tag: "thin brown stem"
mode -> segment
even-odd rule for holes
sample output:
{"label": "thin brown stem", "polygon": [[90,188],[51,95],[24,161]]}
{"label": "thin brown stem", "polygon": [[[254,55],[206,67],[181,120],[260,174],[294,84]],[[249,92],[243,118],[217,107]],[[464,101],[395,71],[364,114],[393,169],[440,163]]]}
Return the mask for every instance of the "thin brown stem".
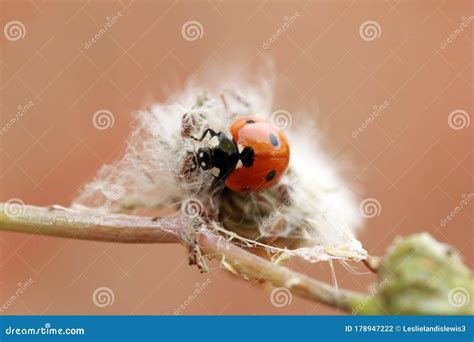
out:
{"label": "thin brown stem", "polygon": [[[181,243],[187,245],[192,223],[189,219],[179,216],[168,217],[159,219],[155,218],[113,214],[99,215],[83,211],[75,211],[68,209],[47,208],[32,206],[20,206],[10,211],[9,204],[0,204],[0,231],[9,231],[87,240],[133,243]],[[329,285],[266,260],[230,243],[224,238],[204,228],[199,233],[197,241],[200,249],[204,256],[216,258],[229,270],[246,278],[268,283],[277,287],[285,287],[291,290],[294,294],[344,310],[349,311],[363,298],[362,294],[334,288]]]}
{"label": "thin brown stem", "polygon": [[85,240],[106,241],[128,243],[175,243],[180,241],[180,231],[186,224],[181,217],[174,217],[163,219],[115,214],[99,215],[83,211],[77,211],[54,206],[48,208],[33,206],[19,206],[15,207],[0,203],[0,231],[9,231],[61,237]]}
{"label": "thin brown stem", "polygon": [[363,300],[363,294],[341,289],[337,289],[327,284],[273,263],[234,245],[228,242],[222,237],[207,231],[200,236],[200,246],[205,254],[218,255],[226,264],[231,266],[230,270],[247,278],[262,282],[266,282],[276,287],[285,287],[289,289],[294,293],[305,298],[323,303],[336,308],[350,312],[355,304]]}

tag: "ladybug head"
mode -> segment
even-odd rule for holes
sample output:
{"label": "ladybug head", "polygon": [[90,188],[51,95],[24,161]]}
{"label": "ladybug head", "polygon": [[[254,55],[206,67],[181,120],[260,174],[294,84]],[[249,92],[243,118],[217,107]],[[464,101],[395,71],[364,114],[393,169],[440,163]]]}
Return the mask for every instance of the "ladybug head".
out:
{"label": "ladybug head", "polygon": [[197,166],[204,170],[208,170],[213,167],[212,156],[212,152],[211,148],[207,147],[200,147],[197,152],[195,159]]}

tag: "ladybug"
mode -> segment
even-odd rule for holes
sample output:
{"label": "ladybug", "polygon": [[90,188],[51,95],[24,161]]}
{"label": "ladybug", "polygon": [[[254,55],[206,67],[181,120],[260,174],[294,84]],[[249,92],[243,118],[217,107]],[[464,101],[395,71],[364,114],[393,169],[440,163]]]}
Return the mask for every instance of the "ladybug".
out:
{"label": "ladybug", "polygon": [[238,119],[231,124],[229,128],[232,138],[228,137],[224,132],[216,132],[208,127],[199,139],[192,137],[193,139],[201,142],[209,135],[207,146],[198,148],[193,157],[194,169],[199,168],[210,172],[217,180],[225,181],[225,185],[233,191],[242,192],[258,191],[269,188],[277,183],[288,166],[290,153],[289,145],[286,137],[282,131],[272,125],[267,121],[261,118],[253,116],[246,116]]}

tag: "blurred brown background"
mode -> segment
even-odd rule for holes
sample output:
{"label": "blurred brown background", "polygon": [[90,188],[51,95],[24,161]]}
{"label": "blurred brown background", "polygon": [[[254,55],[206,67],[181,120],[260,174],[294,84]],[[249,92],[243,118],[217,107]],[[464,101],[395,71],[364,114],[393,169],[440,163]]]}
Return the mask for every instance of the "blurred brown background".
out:
{"label": "blurred brown background", "polygon": [[[162,100],[208,66],[235,63],[235,70],[249,72],[263,59],[272,58],[277,70],[277,94],[274,109],[283,108],[291,112],[306,111],[316,116],[325,134],[332,161],[352,165],[345,176],[361,199],[374,197],[381,204],[381,214],[368,220],[359,237],[370,254],[382,255],[395,236],[425,231],[459,249],[471,268],[473,260],[472,202],[465,206],[444,226],[440,223],[472,190],[472,126],[467,125],[473,112],[472,34],[474,25],[472,1],[151,1],[19,1],[0,1],[1,50],[0,127],[0,201],[16,198],[33,205],[69,204],[80,186],[93,176],[102,163],[115,160],[122,151],[132,117],[131,113],[156,100]],[[211,280],[195,301],[185,307],[181,314],[335,314],[335,310],[294,297],[290,304],[279,309],[270,303],[270,292],[257,285],[238,280],[212,264],[213,272],[204,275],[187,265],[185,250],[179,245],[119,245],[0,233],[0,306],[7,302],[20,285],[32,278],[33,283],[15,302],[8,305],[5,314],[172,314],[193,292],[196,285]],[[375,276],[351,274],[336,264],[339,287],[364,291]],[[293,262],[291,266],[316,278],[331,282],[328,264]],[[114,126],[101,131],[93,127],[92,115],[102,108],[114,113]],[[107,286],[113,293],[114,303],[104,307],[95,306],[92,299],[95,289]],[[182,27],[189,21],[197,21],[198,38],[182,35]],[[107,30],[89,46],[84,46],[107,25]],[[374,117],[372,108],[385,104],[385,109]],[[288,22],[285,32],[277,31]],[[361,127],[370,116],[373,121]],[[365,267],[354,265],[363,273]],[[362,127],[360,134],[352,133]]]}

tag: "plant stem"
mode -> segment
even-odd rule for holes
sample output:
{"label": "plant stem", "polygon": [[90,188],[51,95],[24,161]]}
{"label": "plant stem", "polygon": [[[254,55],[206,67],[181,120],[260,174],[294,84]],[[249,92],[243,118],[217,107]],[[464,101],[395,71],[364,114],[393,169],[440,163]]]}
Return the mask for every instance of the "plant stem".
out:
{"label": "plant stem", "polygon": [[232,266],[230,270],[248,278],[269,283],[276,287],[286,287],[299,296],[315,301],[321,302],[330,306],[350,312],[354,304],[358,303],[364,298],[364,294],[341,289],[337,289],[325,283],[311,278],[307,276],[266,260],[228,242],[222,237],[207,231],[200,236],[200,244],[202,249],[205,254],[212,254],[219,255],[221,259]]}
{"label": "plant stem", "polygon": [[[181,243],[189,247],[186,237],[192,229],[192,222],[188,219],[181,216],[175,216],[158,219],[118,214],[97,215],[84,211],[75,211],[68,209],[46,208],[27,205],[15,207],[15,212],[11,212],[9,205],[0,203],[0,231],[9,231],[77,239],[129,243]],[[222,237],[208,230],[199,230],[198,242],[200,250],[204,256],[216,258],[229,270],[246,278],[268,283],[277,287],[285,287],[291,290],[294,294],[347,311],[351,311],[354,304],[358,302],[363,298],[363,294],[334,288],[329,285],[266,260],[243,249],[229,242]]]}
{"label": "plant stem", "polygon": [[179,231],[185,223],[178,217],[157,220],[149,217],[142,217],[116,214],[98,215],[84,211],[76,211],[65,208],[59,210],[57,206],[47,208],[28,205],[15,208],[15,212],[9,213],[8,204],[0,203],[0,231],[9,231],[44,235],[86,240],[104,241],[128,243],[174,243],[179,242]]}

